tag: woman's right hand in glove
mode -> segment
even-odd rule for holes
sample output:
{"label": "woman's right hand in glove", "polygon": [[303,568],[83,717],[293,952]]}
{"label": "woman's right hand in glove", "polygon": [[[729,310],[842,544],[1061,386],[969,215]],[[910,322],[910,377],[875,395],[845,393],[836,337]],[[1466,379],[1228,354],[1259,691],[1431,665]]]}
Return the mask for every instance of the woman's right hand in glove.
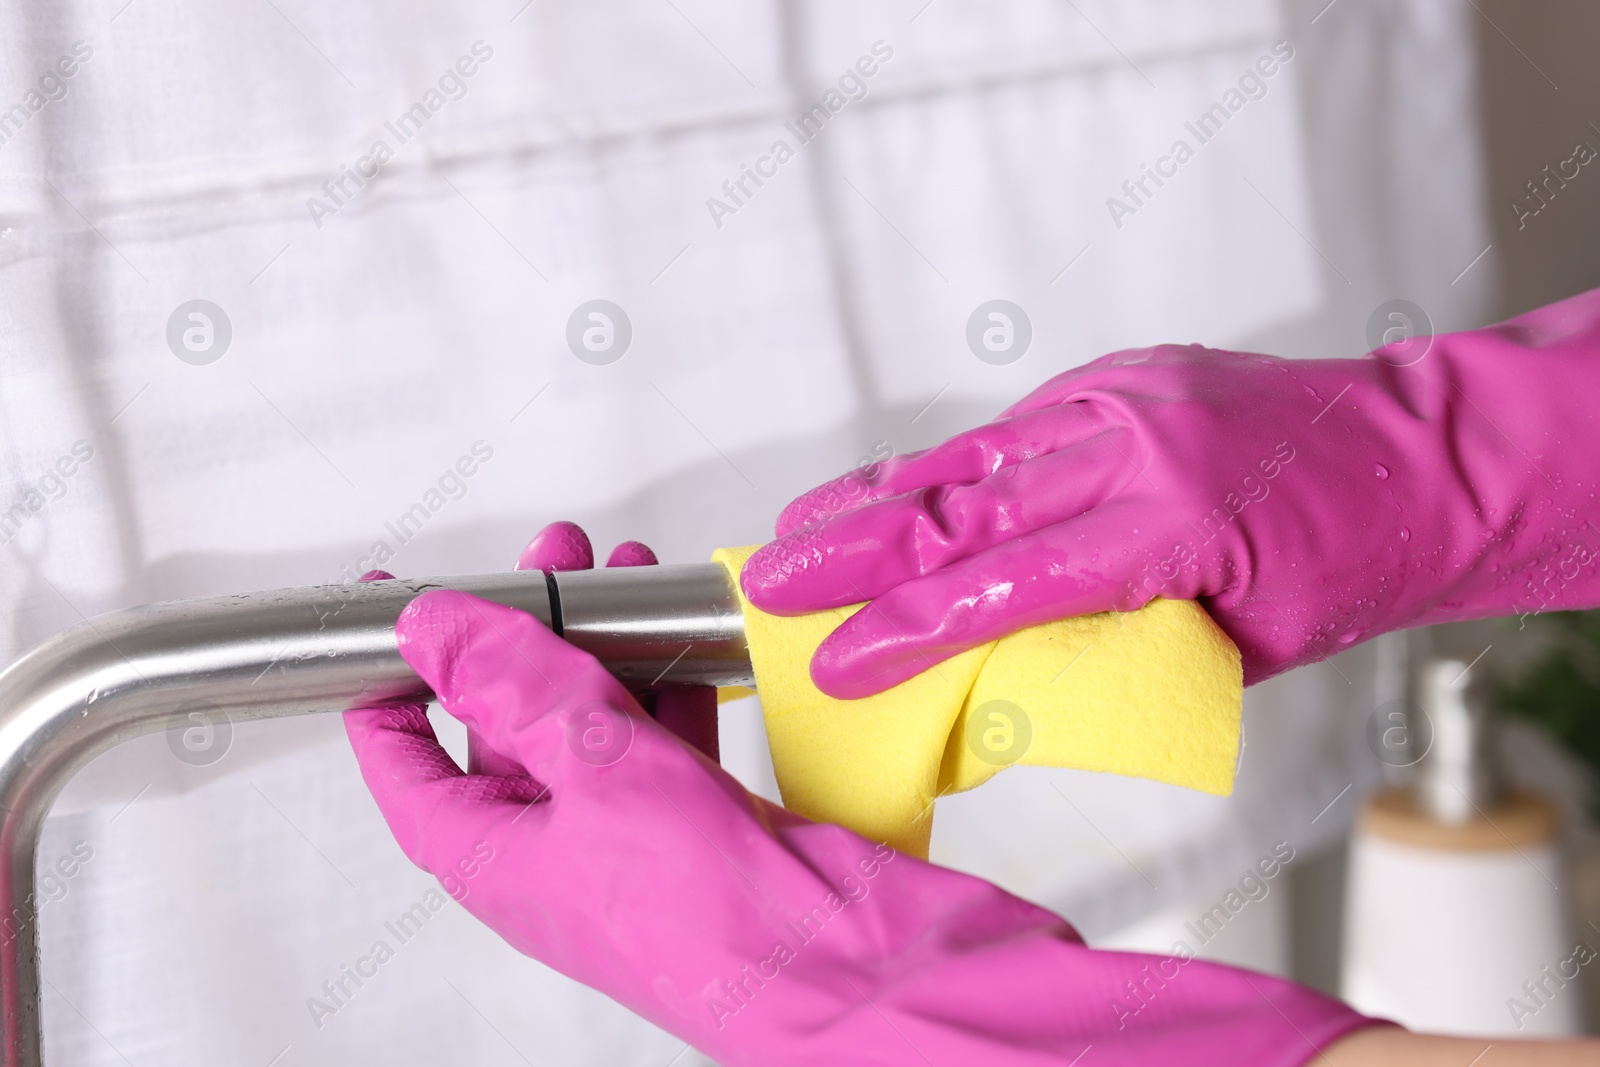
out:
{"label": "woman's right hand in glove", "polygon": [[870,477],[856,471],[797,498],[778,520],[778,538],[747,560],[741,582],[751,601],[766,611],[789,615],[869,601],[822,643],[812,662],[812,678],[830,696],[855,698],[885,689],[952,655],[1025,627],[1068,616],[1139,607],[1156,596],[1198,600],[1240,648],[1247,685],[1391,630],[1434,622],[1600,604],[1600,421],[1592,398],[1600,391],[1600,294],[1598,289],[1488,329],[1405,341],[1360,358],[1301,361],[1173,345],[1119,352],[1053,378],[993,421],[927,451],[889,459]]}

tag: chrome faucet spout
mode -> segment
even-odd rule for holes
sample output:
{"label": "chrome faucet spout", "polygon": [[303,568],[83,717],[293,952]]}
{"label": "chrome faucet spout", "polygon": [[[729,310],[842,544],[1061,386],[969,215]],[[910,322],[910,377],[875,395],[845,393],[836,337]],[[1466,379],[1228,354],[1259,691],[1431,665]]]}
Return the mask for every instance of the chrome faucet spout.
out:
{"label": "chrome faucet spout", "polygon": [[7,908],[0,922],[0,1063],[5,1067],[42,1067],[35,860],[39,828],[65,781],[99,752],[142,734],[187,723],[193,710],[234,721],[332,711],[390,701],[431,699],[431,693],[400,657],[392,627],[411,599],[429,589],[452,588],[529,612],[598,659],[632,688],[688,684],[751,685],[753,680],[739,602],[724,569],[714,564],[609,569],[545,575],[537,571],[312,587],[157,604],[110,613],[64,631],[25,654],[0,675],[0,896]]}

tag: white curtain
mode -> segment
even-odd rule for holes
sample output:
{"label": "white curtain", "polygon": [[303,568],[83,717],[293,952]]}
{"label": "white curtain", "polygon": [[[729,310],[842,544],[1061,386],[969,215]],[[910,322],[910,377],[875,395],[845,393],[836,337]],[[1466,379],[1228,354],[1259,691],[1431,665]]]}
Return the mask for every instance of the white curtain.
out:
{"label": "white curtain", "polygon": [[[1493,275],[1487,232],[1475,114],[1470,5],[1453,0],[1262,2],[740,3],[711,0],[386,2],[80,0],[0,8],[0,195],[0,651],[5,659],[89,615],[150,600],[341,580],[383,556],[396,573],[464,573],[506,567],[535,528],[557,517],[584,522],[600,547],[636,536],[673,561],[764,538],[782,502],[878,449],[913,450],[989,416],[1047,376],[1118,347],[1191,340],[1299,355],[1358,355],[1371,309],[1392,296],[1421,302],[1440,328],[1477,325]],[[42,915],[47,1056],[61,1064],[662,1064],[698,1062],[680,1043],[527,959],[449,904],[330,1017],[308,1006],[432,884],[400,856],[361,786],[336,717],[234,725],[224,754],[208,763],[159,735],[107,753],[69,785],[47,827],[40,863],[89,852]],[[1082,773],[1013,770],[982,790],[941,803],[934,855],[1060,909],[1093,940],[1227,884],[1280,839],[1306,854],[1341,831],[1374,773],[1361,728],[1373,705],[1369,652],[1252,691],[1237,795],[1227,800]],[[967,317],[991,298],[1016,302],[1031,322],[1031,347],[1006,366],[979,360],[966,342]],[[633,336],[617,362],[579,360],[566,340],[573,311],[598,298],[622,307]],[[730,766],[770,792],[756,708],[724,708]]]}

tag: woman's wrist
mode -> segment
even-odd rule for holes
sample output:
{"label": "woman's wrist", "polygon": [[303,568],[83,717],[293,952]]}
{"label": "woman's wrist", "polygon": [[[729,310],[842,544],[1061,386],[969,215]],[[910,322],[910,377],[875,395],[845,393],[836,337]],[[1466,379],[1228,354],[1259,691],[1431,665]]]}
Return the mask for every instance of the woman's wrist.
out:
{"label": "woman's wrist", "polygon": [[1356,1030],[1325,1048],[1315,1062],[1326,1067],[1507,1067],[1587,1067],[1600,1062],[1600,1039],[1545,1040],[1541,1041],[1465,1038],[1413,1033],[1398,1027],[1379,1025]]}

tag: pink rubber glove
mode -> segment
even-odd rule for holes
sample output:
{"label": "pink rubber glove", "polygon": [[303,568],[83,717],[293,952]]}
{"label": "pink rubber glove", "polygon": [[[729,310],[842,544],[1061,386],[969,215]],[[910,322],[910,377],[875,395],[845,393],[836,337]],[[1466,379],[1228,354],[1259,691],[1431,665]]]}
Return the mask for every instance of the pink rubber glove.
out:
{"label": "pink rubber glove", "polygon": [[1381,348],[1364,359],[1300,361],[1174,345],[1119,352],[1055,377],[996,420],[927,451],[889,460],[871,477],[855,472],[801,496],[783,512],[774,541],[747,560],[741,581],[750,600],[769,612],[791,614],[872,600],[821,644],[810,667],[818,688],[837,697],[859,697],[889,687],[967,648],[1058,617],[1137,608],[1156,596],[1199,600],[1241,649],[1247,685],[1390,630],[1445,621],[1600,604],[1596,497],[1600,432],[1592,400],[1600,386],[1599,289],[1487,329]]}
{"label": "pink rubber glove", "polygon": [[651,719],[599,664],[523,613],[453,591],[434,591],[414,600],[396,624],[401,653],[494,758],[496,772],[464,774],[440,748],[421,706],[346,712],[346,725],[365,781],[407,857],[439,878],[451,895],[517,949],[614,999],[728,1066],[968,1064],[1009,1067],[1074,1064],[1091,1045],[1096,1066],[1169,1064],[1293,1067],[1367,1020],[1341,1004],[1277,979],[1198,961],[1088,950],[1063,920],[977,879],[903,856],[836,826],[809,823],[747,793],[735,780]]}

